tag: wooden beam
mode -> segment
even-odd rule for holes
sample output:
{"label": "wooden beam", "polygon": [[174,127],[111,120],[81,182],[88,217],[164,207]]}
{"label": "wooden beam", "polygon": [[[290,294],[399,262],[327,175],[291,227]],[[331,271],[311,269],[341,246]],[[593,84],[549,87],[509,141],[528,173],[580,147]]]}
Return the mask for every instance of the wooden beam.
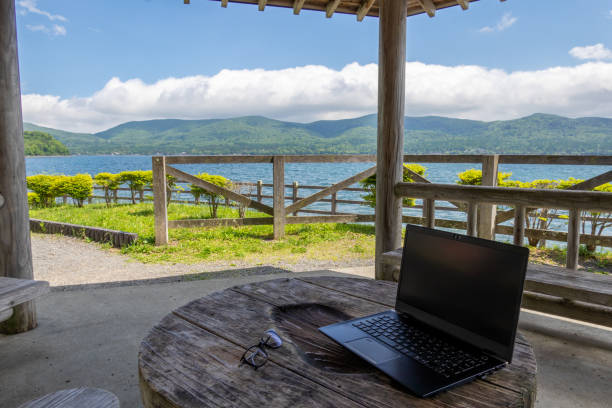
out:
{"label": "wooden beam", "polygon": [[478,205],[473,202],[469,202],[467,210],[467,232],[466,230],[467,235],[475,237],[477,234],[477,215]]}
{"label": "wooden beam", "polygon": [[293,4],[293,11],[295,15],[299,15],[302,8],[305,2],[305,0],[295,0]]}
{"label": "wooden beam", "polygon": [[153,188],[154,212],[155,246],[159,246],[168,245],[168,240],[167,195],[166,183],[166,165],[164,156],[157,156],[152,158]]}
{"label": "wooden beam", "polygon": [[285,161],[284,156],[275,156],[273,162],[273,227],[274,239],[276,240],[284,238],[285,228],[285,217],[287,212],[285,209],[285,186],[284,182],[285,170]]}
{"label": "wooden beam", "polygon": [[567,246],[566,265],[568,269],[576,270],[578,268],[580,237],[580,211],[577,209],[570,209],[569,213],[568,234]]}
{"label": "wooden beam", "polygon": [[376,173],[376,166],[375,166],[368,169],[320,191],[300,200],[286,208],[286,213],[292,213],[308,205],[320,200],[322,198],[330,195],[333,193],[343,189]]}
{"label": "wooden beam", "polygon": [[[485,239],[495,240],[495,234],[496,206],[493,204],[479,204],[478,223],[478,236]],[[486,186],[497,187],[499,155],[488,155],[483,156],[482,167],[482,176],[481,185]]]}
{"label": "wooden beam", "polygon": [[228,2],[228,0],[221,0],[221,6],[225,8],[227,8]]}
{"label": "wooden beam", "polygon": [[423,9],[428,15],[429,17],[433,17],[435,16],[436,8],[432,0],[417,0],[417,1]]}
{"label": "wooden beam", "polygon": [[[408,173],[413,180],[414,182],[427,183],[431,183],[431,181],[415,172],[408,168],[404,168],[403,171]],[[458,202],[448,202],[451,204],[461,211],[467,211],[467,207],[465,204]]]}
{"label": "wooden beam", "polygon": [[525,228],[526,214],[525,207],[521,205],[517,205],[515,209],[515,213],[513,235],[513,244],[519,246],[523,246],[525,235]]}
{"label": "wooden beam", "polygon": [[258,7],[259,11],[264,11],[266,6],[267,0],[258,0]]}
{"label": "wooden beam", "polygon": [[181,181],[187,182],[198,186],[210,192],[224,196],[230,199],[245,205],[245,206],[256,209],[267,214],[272,215],[273,211],[272,207],[266,205],[250,199],[249,198],[230,190],[205,181],[199,178],[170,166],[166,166],[166,172]]}
{"label": "wooden beam", "polygon": [[338,7],[341,1],[342,0],[333,0],[329,2],[326,7],[326,16],[327,18],[331,18]]}
{"label": "wooden beam", "polygon": [[468,10],[469,6],[469,0],[457,0],[457,4],[459,4],[463,10]]}
{"label": "wooden beam", "polygon": [[[0,276],[24,279],[33,279],[33,273],[27,196],[21,100],[15,6],[15,0],[0,1],[0,193],[3,197],[4,204],[0,208]],[[0,325],[0,333],[13,334],[29,331],[37,326],[36,311],[33,301],[28,301],[14,308],[14,312],[11,318]]]}
{"label": "wooden beam", "polygon": [[357,21],[362,21],[364,18],[368,13],[372,7],[375,1],[376,0],[363,0],[363,1],[357,12]]}
{"label": "wooden beam", "polygon": [[401,246],[402,222],[402,198],[394,193],[395,185],[403,179],[403,160],[405,105],[406,28],[408,0],[379,1],[379,54],[377,150],[376,217],[375,227],[376,235],[375,268],[375,279],[394,280],[394,268],[382,262],[382,254]]}

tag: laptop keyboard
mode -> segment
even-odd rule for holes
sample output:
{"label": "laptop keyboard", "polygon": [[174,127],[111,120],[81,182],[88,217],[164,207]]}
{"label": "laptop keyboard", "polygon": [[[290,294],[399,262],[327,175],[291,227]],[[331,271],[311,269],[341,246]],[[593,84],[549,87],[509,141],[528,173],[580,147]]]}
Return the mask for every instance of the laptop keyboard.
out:
{"label": "laptop keyboard", "polygon": [[486,363],[489,357],[483,355],[475,355],[460,349],[453,345],[417,327],[409,325],[388,315],[381,315],[357,322],[352,325],[403,354],[414,359],[447,378],[473,369]]}

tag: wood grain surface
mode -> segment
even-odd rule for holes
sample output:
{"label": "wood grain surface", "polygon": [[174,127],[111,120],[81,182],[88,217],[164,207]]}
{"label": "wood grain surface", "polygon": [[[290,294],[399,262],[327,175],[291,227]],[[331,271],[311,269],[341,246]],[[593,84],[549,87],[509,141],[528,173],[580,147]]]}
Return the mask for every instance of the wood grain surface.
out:
{"label": "wood grain surface", "polygon": [[119,399],[112,393],[108,391],[96,388],[77,388],[64,390],[49,394],[20,406],[19,408],[120,408]]}
{"label": "wood grain surface", "polygon": [[[139,368],[141,391],[145,407],[212,407],[216,406],[321,407],[532,407],[534,401],[536,364],[532,348],[520,334],[517,338],[513,363],[488,377],[441,393],[432,398],[423,399],[415,397],[384,374],[353,355],[318,331],[320,326],[389,309],[394,305],[397,285],[391,282],[335,277],[319,277],[298,279],[280,279],[244,285],[206,296],[175,310],[153,328],[140,345]],[[258,343],[264,331],[274,328],[284,340],[282,347],[268,351],[269,363],[257,370],[240,363],[240,356],[248,347]]]}

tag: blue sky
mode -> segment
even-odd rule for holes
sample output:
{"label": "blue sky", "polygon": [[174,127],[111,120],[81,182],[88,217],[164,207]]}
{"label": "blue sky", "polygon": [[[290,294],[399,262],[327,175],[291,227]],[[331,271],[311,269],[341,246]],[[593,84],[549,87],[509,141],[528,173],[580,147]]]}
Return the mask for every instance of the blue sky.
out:
{"label": "blue sky", "polygon": [[[252,5],[230,4],[226,10],[216,1],[194,0],[187,6],[180,0],[17,0],[19,49],[25,120],[70,130],[99,130],[125,121],[164,117],[203,118],[257,114],[297,121],[357,116],[375,111],[375,67],[378,51],[378,19],[369,17],[358,23],[354,16],[337,14],[329,20],[320,12],[304,11],[296,17],[290,9],[267,7],[264,13]],[[575,116],[612,116],[612,72],[612,0],[569,1],[547,0],[480,0],[464,11],[457,7],[439,11],[434,19],[424,15],[409,18],[407,32],[407,114],[434,114],[488,120],[516,117],[538,111]],[[510,91],[517,94],[508,110],[501,101],[495,110],[488,105]],[[537,84],[539,95],[532,95],[533,84]]]}

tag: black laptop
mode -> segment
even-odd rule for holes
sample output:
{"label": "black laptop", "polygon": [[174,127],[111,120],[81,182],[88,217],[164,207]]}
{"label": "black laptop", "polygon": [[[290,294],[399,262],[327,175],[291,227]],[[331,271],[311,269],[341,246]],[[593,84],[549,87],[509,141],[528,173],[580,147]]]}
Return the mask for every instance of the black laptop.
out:
{"label": "black laptop", "polygon": [[378,368],[418,396],[425,397],[485,375],[511,362],[529,253],[527,248],[443,231],[407,225],[395,309],[323,327],[319,330]]}

